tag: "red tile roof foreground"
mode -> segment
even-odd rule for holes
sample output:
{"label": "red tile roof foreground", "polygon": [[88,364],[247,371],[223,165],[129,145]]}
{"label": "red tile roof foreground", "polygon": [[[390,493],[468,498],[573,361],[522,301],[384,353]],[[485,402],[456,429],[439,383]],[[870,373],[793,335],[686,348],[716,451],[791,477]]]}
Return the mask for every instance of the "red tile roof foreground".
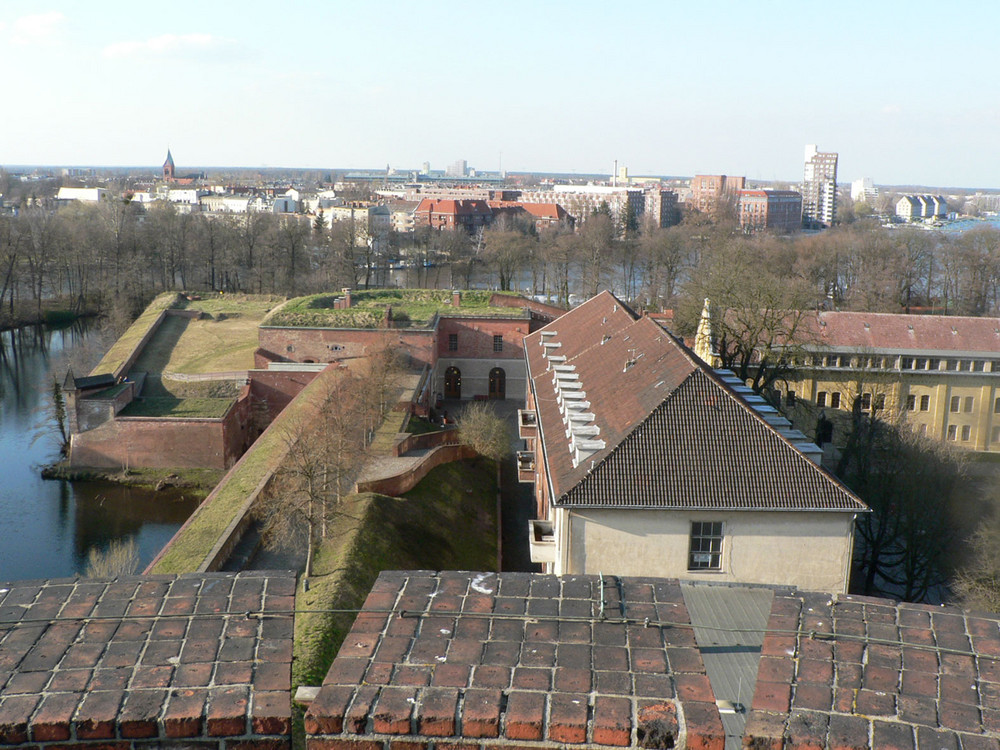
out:
{"label": "red tile roof foreground", "polygon": [[883,599],[850,596],[835,598],[813,594],[775,595],[762,650],[755,695],[744,735],[745,745],[761,750],[787,748],[952,748],[997,750],[1000,746],[1000,615],[976,614],[949,607],[899,603]]}
{"label": "red tile roof foreground", "polygon": [[381,573],[305,718],[309,747],[424,747],[432,741],[435,747],[550,747],[587,743],[591,746],[623,747],[645,742],[687,742],[688,747],[722,747],[724,731],[677,580],[550,576],[521,573],[437,573],[418,571]]}
{"label": "red tile roof foreground", "polygon": [[[305,718],[309,750],[340,748],[550,748],[563,746],[724,748],[722,723],[679,582],[667,579],[414,571],[381,574]],[[1000,749],[1000,616],[864,597],[802,593],[777,588],[774,593],[743,741],[746,748],[899,748]]]}
{"label": "red tile roof foreground", "polygon": [[0,583],[0,745],[127,748],[148,743],[201,748],[287,748],[290,738],[290,678],[295,580],[291,573],[247,573],[130,577],[108,580],[65,579]]}

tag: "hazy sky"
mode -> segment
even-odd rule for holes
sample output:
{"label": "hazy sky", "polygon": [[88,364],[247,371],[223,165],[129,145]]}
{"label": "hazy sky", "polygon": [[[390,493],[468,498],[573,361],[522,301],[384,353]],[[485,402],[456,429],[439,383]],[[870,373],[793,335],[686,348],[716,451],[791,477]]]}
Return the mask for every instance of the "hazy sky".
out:
{"label": "hazy sky", "polygon": [[195,166],[377,167],[419,168],[424,160],[439,169],[460,158],[481,169],[508,170],[610,173],[615,158],[633,174],[725,173],[763,179],[801,180],[804,144],[840,153],[839,182],[870,176],[878,183],[1000,188],[1000,2],[861,2],[765,1],[493,2],[240,1],[64,2],[0,2],[0,49],[6,62],[0,92],[0,164],[161,165],[169,145],[180,172]]}

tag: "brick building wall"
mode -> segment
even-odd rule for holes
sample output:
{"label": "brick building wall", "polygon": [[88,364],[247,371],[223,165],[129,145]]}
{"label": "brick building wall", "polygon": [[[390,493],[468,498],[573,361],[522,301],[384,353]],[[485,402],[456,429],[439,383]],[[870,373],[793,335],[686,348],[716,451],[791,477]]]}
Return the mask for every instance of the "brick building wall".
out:
{"label": "brick building wall", "polygon": [[263,370],[250,372],[250,392],[255,408],[263,408],[266,424],[270,424],[276,417],[319,373],[313,372],[289,372]]}
{"label": "brick building wall", "polygon": [[801,228],[802,195],[793,191],[755,190],[741,190],[739,194],[738,213],[741,228],[745,231],[752,232],[767,229],[780,232],[792,232]]}
{"label": "brick building wall", "polygon": [[95,428],[111,419],[134,399],[135,384],[129,384],[113,398],[109,399],[99,398],[81,398],[72,393],[67,396],[67,412],[70,418],[70,431],[74,433],[87,431]]}
{"label": "brick building wall", "polygon": [[462,399],[490,396],[490,373],[503,370],[504,386],[503,391],[506,398],[523,399],[526,385],[523,355],[523,338],[530,330],[530,319],[466,318],[442,318],[438,328],[437,351],[437,365],[433,378],[434,393],[450,397],[446,382],[447,370],[453,367],[460,371]]}
{"label": "brick building wall", "polygon": [[69,463],[75,467],[110,468],[115,469],[131,466],[155,468],[195,468],[228,469],[242,455],[250,440],[253,427],[251,423],[249,389],[245,390],[223,419],[195,419],[132,417],[119,417],[93,430],[72,435]]}

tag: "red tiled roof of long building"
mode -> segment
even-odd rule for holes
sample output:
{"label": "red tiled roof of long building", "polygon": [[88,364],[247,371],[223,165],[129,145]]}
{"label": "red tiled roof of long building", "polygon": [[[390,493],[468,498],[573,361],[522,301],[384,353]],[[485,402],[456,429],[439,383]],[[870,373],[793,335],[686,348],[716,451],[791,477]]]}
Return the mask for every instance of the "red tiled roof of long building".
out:
{"label": "red tiled roof of long building", "polygon": [[894,350],[902,352],[924,351],[929,352],[1000,352],[1000,318],[851,312],[822,312],[805,317],[802,322],[809,344],[815,343],[832,348],[855,350],[863,349]]}
{"label": "red tiled roof of long building", "polygon": [[[681,508],[865,511],[865,506],[845,487],[799,452],[683,345],[652,320],[639,317],[606,291],[525,338],[525,350],[535,397],[540,435],[555,505]],[[604,446],[575,465],[554,381],[553,363],[573,367]]]}

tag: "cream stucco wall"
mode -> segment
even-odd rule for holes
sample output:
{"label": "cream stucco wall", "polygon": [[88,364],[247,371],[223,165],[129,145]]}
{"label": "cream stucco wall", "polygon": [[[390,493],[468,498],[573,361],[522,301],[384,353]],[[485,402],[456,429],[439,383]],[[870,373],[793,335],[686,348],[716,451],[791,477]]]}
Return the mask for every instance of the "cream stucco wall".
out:
{"label": "cream stucco wall", "polygon": [[[556,538],[563,554],[557,556],[555,572],[566,574],[607,574],[633,576],[655,576],[714,582],[738,582],[796,586],[807,590],[831,592],[846,592],[853,541],[853,514],[837,512],[718,512],[592,509],[575,510],[555,509]],[[692,521],[723,521],[723,558],[721,571],[688,571],[690,525]]]}

